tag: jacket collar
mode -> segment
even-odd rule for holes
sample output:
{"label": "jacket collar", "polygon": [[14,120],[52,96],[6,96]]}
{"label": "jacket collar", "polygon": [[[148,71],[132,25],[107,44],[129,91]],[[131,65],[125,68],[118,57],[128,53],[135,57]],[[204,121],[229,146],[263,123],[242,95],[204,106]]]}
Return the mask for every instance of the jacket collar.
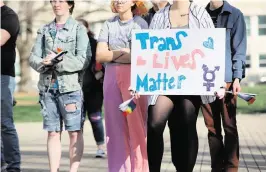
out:
{"label": "jacket collar", "polygon": [[[68,31],[69,30],[73,27],[73,24],[75,20],[74,20],[72,16],[69,16],[69,17],[66,22],[63,28],[63,29]],[[49,30],[56,30],[56,25],[55,18],[49,25]]]}

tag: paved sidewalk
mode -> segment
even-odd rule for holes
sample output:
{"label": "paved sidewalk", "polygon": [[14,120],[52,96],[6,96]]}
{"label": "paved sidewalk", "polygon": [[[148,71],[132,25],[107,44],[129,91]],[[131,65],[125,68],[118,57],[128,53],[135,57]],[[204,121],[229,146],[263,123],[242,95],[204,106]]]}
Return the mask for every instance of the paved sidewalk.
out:
{"label": "paved sidewalk", "polygon": [[[266,115],[246,115],[244,116],[238,115],[238,123],[240,139],[240,172],[266,172]],[[22,162],[23,172],[49,172],[48,167],[48,161],[46,151],[46,141],[47,133],[42,130],[42,123],[17,123],[16,127],[19,133],[22,156]],[[79,172],[107,172],[107,159],[96,159],[94,158],[96,150],[95,142],[93,138],[91,127],[89,122],[87,120],[84,128],[85,134],[85,147],[84,154]],[[198,119],[199,150],[197,159],[197,163],[194,169],[195,172],[210,172],[210,162],[209,149],[207,139],[207,131],[204,125],[203,117]],[[161,172],[174,172],[174,168],[171,162],[168,128],[165,131],[165,152]],[[68,135],[64,131],[62,139],[62,149],[63,149],[60,172],[67,172],[68,168]]]}

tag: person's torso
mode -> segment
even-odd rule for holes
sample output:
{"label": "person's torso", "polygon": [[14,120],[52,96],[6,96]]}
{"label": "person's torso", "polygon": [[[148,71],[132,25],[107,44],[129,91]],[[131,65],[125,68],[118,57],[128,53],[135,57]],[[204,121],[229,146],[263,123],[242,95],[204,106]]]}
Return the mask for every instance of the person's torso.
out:
{"label": "person's torso", "polygon": [[[1,74],[6,75],[13,76],[14,78],[15,74],[15,68],[16,50],[16,42],[19,31],[19,28],[16,35],[11,35],[11,36],[7,42],[2,46],[1,47]],[[17,20],[17,16],[15,12],[11,9],[5,5],[1,7],[1,22],[3,26],[3,22],[5,22],[8,20]],[[9,17],[7,20],[6,17]],[[20,24],[18,23],[17,23],[18,25]],[[17,26],[18,28],[20,27],[18,26]]]}
{"label": "person's torso", "polygon": [[[193,2],[192,2],[189,9],[189,13],[188,16],[189,20],[188,25],[190,29],[210,28],[214,25],[213,24],[209,15],[206,10],[202,10],[203,7],[199,6]],[[171,29],[171,23],[169,17],[169,13],[171,6],[172,5],[169,5],[162,9],[157,12],[154,16],[149,27],[151,29]]]}
{"label": "person's torso", "polygon": [[140,23],[142,19],[144,21],[141,17],[137,16],[135,16],[131,19],[128,21],[124,22],[119,19],[119,16],[117,16],[110,20],[110,21],[108,24],[108,43],[110,50],[117,50],[123,48],[131,48],[131,33],[133,29],[141,29]]}
{"label": "person's torso", "polygon": [[[77,33],[80,26],[78,22],[71,17],[67,21],[63,26],[57,28],[57,27],[54,21],[48,24],[43,27],[43,32],[42,45],[43,43],[42,52],[42,57],[44,58],[52,51],[56,53],[62,51],[66,51],[73,56],[74,58],[78,49],[77,44]],[[40,73],[39,88],[42,90],[43,87],[48,88],[54,87],[54,89],[58,89],[61,93],[79,90],[81,89],[81,82],[80,73],[76,72],[70,73],[65,72],[61,73],[48,71],[45,73]]]}
{"label": "person's torso", "polygon": [[[225,28],[226,30],[226,44],[225,51],[226,49],[225,65],[226,69],[225,78],[225,82],[232,82],[233,78],[233,72],[232,55],[233,57],[232,50],[232,46],[231,48],[232,42],[232,37],[234,24],[235,24],[238,18],[241,13],[239,10],[231,6],[228,2],[224,1],[224,5],[219,9],[217,11],[213,11],[213,12],[209,14],[216,20],[216,28]],[[209,7],[209,5],[207,5],[206,9],[209,13],[210,12]],[[244,76],[244,72],[243,70],[243,74]],[[238,38],[241,39],[243,38]]]}

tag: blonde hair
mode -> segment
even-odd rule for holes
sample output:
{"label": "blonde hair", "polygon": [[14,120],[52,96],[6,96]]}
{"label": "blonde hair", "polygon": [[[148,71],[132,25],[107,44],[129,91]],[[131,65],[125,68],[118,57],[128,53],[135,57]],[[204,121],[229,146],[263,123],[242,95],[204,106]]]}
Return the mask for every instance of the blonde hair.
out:
{"label": "blonde hair", "polygon": [[[146,14],[148,11],[146,7],[144,2],[141,0],[134,0],[132,1],[136,4],[132,7],[131,8],[132,12],[134,15],[138,15],[140,16]],[[113,13],[117,13],[116,8],[115,10],[114,1],[116,0],[112,0],[111,3],[111,9]]]}

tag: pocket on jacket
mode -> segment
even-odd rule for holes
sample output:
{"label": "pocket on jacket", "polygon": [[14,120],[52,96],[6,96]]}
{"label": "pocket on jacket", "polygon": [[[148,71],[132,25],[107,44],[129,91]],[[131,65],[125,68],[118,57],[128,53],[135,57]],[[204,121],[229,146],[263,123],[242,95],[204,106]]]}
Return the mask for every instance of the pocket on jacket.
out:
{"label": "pocket on jacket", "polygon": [[58,40],[60,41],[61,47],[64,48],[62,49],[67,51],[74,50],[75,50],[76,46],[75,48],[76,44],[75,40],[72,36],[68,36],[63,38],[62,37],[58,37]]}

